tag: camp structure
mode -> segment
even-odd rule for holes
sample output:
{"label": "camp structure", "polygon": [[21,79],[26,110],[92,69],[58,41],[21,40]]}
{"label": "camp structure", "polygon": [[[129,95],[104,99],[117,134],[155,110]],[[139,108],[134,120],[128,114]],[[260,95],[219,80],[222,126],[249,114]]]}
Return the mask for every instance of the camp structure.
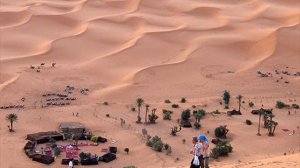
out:
{"label": "camp structure", "polygon": [[272,114],[272,110],[274,109],[266,109],[262,108],[257,110],[252,110],[252,112],[251,113],[255,115],[267,113],[265,114]]}
{"label": "camp structure", "polygon": [[227,115],[229,116],[234,115],[242,115],[242,113],[241,112],[234,109],[230,111],[227,111]]}
{"label": "camp structure", "polygon": [[27,140],[29,140],[37,143],[38,144],[49,142],[50,139],[52,138],[56,140],[63,140],[63,135],[59,133],[56,131],[50,131],[46,132],[41,132],[30,134],[27,135]]}
{"label": "camp structure", "polygon": [[32,155],[32,160],[38,162],[46,164],[50,164],[54,162],[54,157],[45,155],[38,154],[33,156]]}
{"label": "camp structure", "polygon": [[65,123],[61,123],[59,126],[59,129],[61,133],[70,133],[75,134],[82,133],[86,132],[86,129],[83,124],[75,122],[63,122]]}

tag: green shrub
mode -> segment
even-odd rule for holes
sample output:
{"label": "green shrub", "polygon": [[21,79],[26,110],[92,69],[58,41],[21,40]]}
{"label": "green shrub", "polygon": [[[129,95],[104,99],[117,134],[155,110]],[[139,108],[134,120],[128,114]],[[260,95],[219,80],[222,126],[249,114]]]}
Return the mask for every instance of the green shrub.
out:
{"label": "green shrub", "polygon": [[152,113],[148,115],[149,122],[153,124],[154,124],[157,119],[159,118],[158,115],[155,114],[155,111],[152,111]]}
{"label": "green shrub", "polygon": [[163,120],[171,120],[171,113],[169,112],[165,112],[167,113],[163,113]]}
{"label": "green shrub", "polygon": [[153,146],[153,142],[150,140],[149,139],[146,143],[147,146],[152,147]]}
{"label": "green shrub", "polygon": [[128,155],[129,151],[129,148],[125,148],[124,150]]}
{"label": "green shrub", "polygon": [[289,105],[284,103],[285,102],[279,101],[277,101],[276,104],[276,108],[282,109],[283,108],[289,107]]}
{"label": "green shrub", "polygon": [[196,115],[203,116],[201,118],[206,115],[206,111],[202,109],[198,109],[200,110],[193,110],[193,115],[196,116]]}
{"label": "green shrub", "polygon": [[224,125],[226,126],[220,126],[215,129],[215,136],[219,138],[226,138],[226,134],[228,133],[229,129],[225,128],[228,126]]}
{"label": "green shrub", "polygon": [[160,140],[161,141],[157,141],[157,142],[153,144],[153,149],[156,151],[161,152],[163,148],[164,145],[162,141]]}
{"label": "green shrub", "polygon": [[179,108],[179,105],[177,104],[172,104],[172,108]]}
{"label": "green shrub", "polygon": [[194,125],[194,126],[196,129],[200,129],[201,125],[199,122],[195,122]]}
{"label": "green shrub", "polygon": [[186,101],[187,103],[186,98],[182,98],[180,102],[182,103],[186,103]]}
{"label": "green shrub", "polygon": [[98,142],[98,137],[96,136],[92,136],[90,140],[95,143]]}
{"label": "green shrub", "polygon": [[168,104],[172,102],[168,99],[167,99],[163,102]]}
{"label": "green shrub", "polygon": [[247,119],[246,122],[247,125],[252,125],[252,121]]}
{"label": "green shrub", "polygon": [[217,146],[213,148],[210,155],[211,155],[211,157],[216,159],[220,156],[226,156],[230,153],[231,153],[233,149],[231,145],[227,143],[223,144],[225,143],[221,144],[215,145]]}
{"label": "green shrub", "polygon": [[150,147],[152,147],[152,149],[156,151],[161,152],[164,146],[164,145],[160,137],[156,136],[153,137],[146,142],[146,145]]}
{"label": "green shrub", "polygon": [[225,105],[225,108],[229,108],[228,107],[230,100],[230,95],[229,91],[225,90],[223,94],[223,99],[225,103],[226,107]]}
{"label": "green shrub", "polygon": [[299,105],[297,104],[292,104],[291,107],[295,109],[299,109]]}
{"label": "green shrub", "polygon": [[254,103],[253,102],[249,102],[249,107],[251,107],[251,109],[254,105]]}
{"label": "green shrub", "polygon": [[191,110],[187,109],[183,111],[182,110],[181,119],[185,121],[189,120],[190,116],[191,116],[190,111]]}
{"label": "green shrub", "polygon": [[104,104],[102,105],[108,106],[110,104],[106,101],[102,103]]}

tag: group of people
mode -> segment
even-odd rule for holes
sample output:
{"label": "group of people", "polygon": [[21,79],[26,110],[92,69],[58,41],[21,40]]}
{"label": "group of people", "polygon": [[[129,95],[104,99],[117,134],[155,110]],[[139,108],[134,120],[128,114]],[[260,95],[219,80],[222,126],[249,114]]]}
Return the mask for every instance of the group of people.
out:
{"label": "group of people", "polygon": [[205,135],[201,135],[198,137],[193,137],[192,139],[193,147],[190,152],[190,153],[194,155],[193,159],[192,159],[190,168],[209,168],[209,153],[208,149],[209,147],[209,143],[208,139]]}

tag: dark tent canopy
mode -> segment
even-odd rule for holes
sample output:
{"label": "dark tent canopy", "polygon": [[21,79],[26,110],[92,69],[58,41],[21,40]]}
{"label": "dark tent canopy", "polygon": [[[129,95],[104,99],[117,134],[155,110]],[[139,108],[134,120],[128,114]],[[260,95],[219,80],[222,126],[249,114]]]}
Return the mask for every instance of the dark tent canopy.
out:
{"label": "dark tent canopy", "polygon": [[51,137],[52,138],[56,140],[63,140],[63,135],[59,133],[56,131],[49,131],[47,132],[40,132],[32,134],[28,134],[27,136],[27,140],[29,140],[37,143],[38,144],[45,143],[49,141]]}

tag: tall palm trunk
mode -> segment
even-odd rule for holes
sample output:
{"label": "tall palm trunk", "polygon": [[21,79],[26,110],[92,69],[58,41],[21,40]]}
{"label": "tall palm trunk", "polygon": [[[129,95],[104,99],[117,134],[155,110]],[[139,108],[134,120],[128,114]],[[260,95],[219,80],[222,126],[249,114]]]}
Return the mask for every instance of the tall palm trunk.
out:
{"label": "tall palm trunk", "polygon": [[13,129],[13,121],[11,119],[10,124],[11,125],[10,128],[12,131]]}
{"label": "tall palm trunk", "polygon": [[145,121],[145,123],[147,123],[147,119],[148,109],[150,107],[146,106]]}
{"label": "tall palm trunk", "polygon": [[260,135],[260,130],[261,116],[261,112],[259,112],[259,118],[258,131],[257,135],[260,136],[261,134]]}
{"label": "tall palm trunk", "polygon": [[274,123],[274,127],[272,133],[273,137],[274,135],[274,133],[277,126],[277,123]]}
{"label": "tall palm trunk", "polygon": [[140,117],[140,106],[138,106],[138,117]]}

